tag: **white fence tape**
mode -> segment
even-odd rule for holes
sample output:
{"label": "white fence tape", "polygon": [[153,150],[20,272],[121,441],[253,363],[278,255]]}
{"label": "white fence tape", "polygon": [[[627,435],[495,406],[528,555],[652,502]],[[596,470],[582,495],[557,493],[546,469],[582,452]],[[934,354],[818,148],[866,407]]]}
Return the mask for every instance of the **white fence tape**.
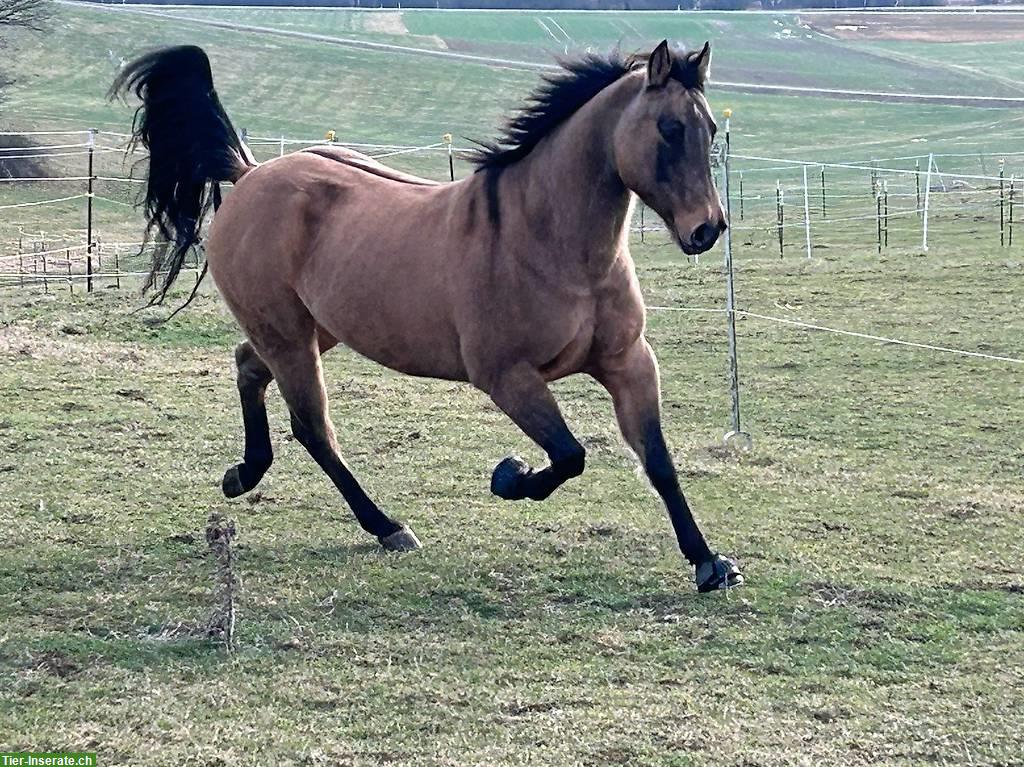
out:
{"label": "white fence tape", "polygon": [[[1024,364],[1024,359],[960,349],[942,345],[909,341],[878,335],[829,327],[804,321],[770,316],[738,309],[734,313],[738,316],[747,317],[806,329],[907,347],[1016,364]],[[653,305],[647,307],[647,310],[690,313],[713,313],[726,314],[728,310],[721,308],[697,308]]]}

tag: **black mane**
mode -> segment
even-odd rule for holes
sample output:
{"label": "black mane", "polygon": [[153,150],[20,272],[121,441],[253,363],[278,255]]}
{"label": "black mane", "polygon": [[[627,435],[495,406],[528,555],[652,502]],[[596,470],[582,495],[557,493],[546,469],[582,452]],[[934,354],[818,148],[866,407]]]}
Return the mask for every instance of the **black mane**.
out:
{"label": "black mane", "polygon": [[[646,65],[649,55],[624,54],[618,49],[604,55],[588,53],[576,58],[559,59],[560,70],[543,75],[541,83],[527,99],[527,104],[507,121],[496,141],[475,142],[480,146],[467,158],[480,170],[501,169],[525,157],[547,135],[603,90],[627,74]],[[689,88],[703,87],[689,63],[694,54],[678,51],[675,56],[671,76]]]}

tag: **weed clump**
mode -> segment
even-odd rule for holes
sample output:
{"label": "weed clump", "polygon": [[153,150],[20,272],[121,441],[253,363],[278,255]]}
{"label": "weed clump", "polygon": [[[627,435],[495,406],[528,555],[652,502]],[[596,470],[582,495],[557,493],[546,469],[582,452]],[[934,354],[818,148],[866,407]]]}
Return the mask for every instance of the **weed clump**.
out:
{"label": "weed clump", "polygon": [[235,571],[236,559],[232,544],[237,532],[234,520],[225,517],[218,512],[214,512],[209,515],[206,531],[206,539],[214,564],[213,610],[207,624],[206,633],[207,637],[223,642],[230,652],[233,646],[236,615],[235,601],[239,586],[239,580]]}

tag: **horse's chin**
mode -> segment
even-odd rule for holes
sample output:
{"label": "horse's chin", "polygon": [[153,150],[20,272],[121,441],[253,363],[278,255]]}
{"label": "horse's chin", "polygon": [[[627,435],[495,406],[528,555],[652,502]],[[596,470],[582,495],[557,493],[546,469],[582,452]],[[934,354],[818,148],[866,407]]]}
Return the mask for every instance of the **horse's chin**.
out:
{"label": "horse's chin", "polygon": [[670,226],[669,228],[671,232],[672,238],[682,252],[688,256],[694,256],[703,252],[705,252],[688,244],[682,240],[674,226]]}

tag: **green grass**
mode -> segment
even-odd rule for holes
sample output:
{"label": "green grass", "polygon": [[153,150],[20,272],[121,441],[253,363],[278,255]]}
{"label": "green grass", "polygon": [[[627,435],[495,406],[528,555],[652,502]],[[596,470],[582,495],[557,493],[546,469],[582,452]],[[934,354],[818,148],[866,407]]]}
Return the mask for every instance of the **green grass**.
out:
{"label": "green grass", "polygon": [[[976,70],[951,68],[941,55],[893,61],[886,55],[891,45],[856,45],[827,35],[826,17],[784,13],[770,14],[696,13],[578,13],[529,11],[513,14],[503,13],[411,11],[372,13],[342,9],[220,8],[172,8],[173,15],[404,45],[419,48],[506,54],[525,60],[550,61],[552,54],[588,48],[603,49],[619,45],[627,49],[648,47],[667,37],[692,47],[711,39],[716,53],[715,75],[724,80],[788,83],[830,87],[965,94],[1022,95],[1022,83],[994,76],[994,65]],[[940,28],[956,29],[964,20],[936,17],[933,22]],[[1006,43],[1002,51],[1010,61],[1013,43]],[[1006,23],[1016,28],[1021,22],[1009,16]],[[832,66],[822,68],[823,57],[832,60]]]}
{"label": "green grass", "polygon": [[[229,503],[218,494],[221,474],[242,452],[231,361],[238,330],[213,291],[173,322],[155,325],[136,294],[101,283],[90,296],[54,281],[47,296],[38,287],[0,287],[0,748],[98,751],[102,764],[503,765],[1020,764],[1016,708],[1024,662],[1024,575],[1018,533],[1024,503],[1020,366],[809,332],[750,318],[738,322],[744,425],[754,436],[754,452],[735,456],[720,445],[729,422],[724,321],[718,314],[650,312],[648,332],[661,360],[666,431],[689,496],[712,544],[740,559],[749,585],[733,593],[698,597],[662,510],[620,442],[607,396],[593,382],[573,378],[554,387],[568,419],[588,450],[587,472],[542,504],[507,504],[486,492],[493,463],[512,451],[539,463],[540,453],[480,394],[465,386],[400,377],[341,349],[325,357],[332,413],[346,459],[383,508],[410,523],[426,546],[414,555],[388,556],[360,530],[330,484],[290,436],[281,398],[269,398],[276,462],[257,494]],[[303,40],[61,6],[46,47],[20,45],[2,120],[27,130],[64,126],[126,131],[131,111],[101,98],[114,70],[107,59],[169,42],[198,42],[210,51],[221,96],[237,124],[256,134],[319,137],[331,127],[347,140],[431,143],[443,132],[484,137],[536,82],[534,74],[407,55],[356,51]],[[745,214],[736,224],[737,298],[742,310],[1024,359],[1022,233],[1012,249],[999,247],[994,192],[933,194],[930,252],[922,256],[918,217],[893,218],[889,249],[876,255],[874,220],[823,222],[812,195],[814,258],[803,258],[802,181],[797,171],[752,172],[745,163]],[[735,152],[828,160],[1018,149],[1024,121],[1008,110],[711,93],[716,107],[732,106]],[[899,70],[889,52],[937,59],[908,75],[918,88],[943,58],[982,69],[969,50],[871,44],[871,63],[840,75],[808,65],[840,42],[775,40],[771,18],[556,14],[572,40],[608,44],[628,20],[640,38],[712,36],[702,25],[725,24],[715,72],[771,67],[824,84],[863,79],[875,88]],[[402,13],[407,33],[347,11],[193,10],[188,13],[389,42],[542,59],[549,37],[534,15]],[[725,297],[718,250],[692,266],[656,232],[632,244],[648,304],[721,308]],[[214,606],[202,530],[211,511],[238,520],[238,647],[230,655],[200,632]],[[78,203],[2,212],[3,254],[20,227],[53,241],[81,242],[84,210]],[[829,171],[829,219],[873,214],[867,171]],[[122,205],[135,191],[121,185],[102,189],[95,213],[103,243],[138,239],[139,220]],[[0,186],[0,204],[81,192],[70,183]],[[443,153],[395,158],[395,165],[440,179],[447,173]],[[776,178],[787,192],[786,258],[778,259],[774,229]],[[943,158],[941,170],[992,174],[992,158]],[[903,178],[890,184],[894,211],[916,206],[914,185]],[[82,156],[51,162],[50,170],[80,174]],[[103,152],[100,172],[121,175],[121,156]]]}
{"label": "green grass", "polygon": [[[103,136],[102,131],[126,132],[131,120],[131,108],[104,100],[115,70],[111,62],[161,44],[197,42],[210,51],[219,92],[237,126],[255,135],[317,139],[333,128],[343,140],[428,145],[450,131],[459,140],[492,137],[504,116],[519,105],[536,82],[535,73],[393,53],[354,50],[311,41],[219,29],[197,24],[62,5],[43,46],[21,45],[14,63],[19,83],[9,90],[3,121],[25,129],[98,127],[105,147],[117,146],[121,139]],[[759,96],[710,90],[715,109],[732,108],[733,149],[738,153],[818,160],[857,160],[925,153],[1013,151],[1024,137],[1024,122],[1014,110],[934,105],[887,104],[808,97]],[[85,209],[80,201],[57,207],[23,208],[4,212],[0,233],[5,252],[11,252],[21,229],[36,241],[81,243]],[[416,34],[437,35],[437,25],[448,24],[453,47],[456,35],[479,35],[479,54],[494,49],[488,35],[498,35],[495,23],[509,24],[511,40],[523,20],[508,14],[449,14],[407,13],[401,18]],[[134,199],[135,189],[102,181],[97,193],[116,202],[98,202],[97,227],[107,242],[136,240],[138,223],[123,204]],[[0,185],[0,205],[84,193],[82,182]],[[438,179],[447,175],[446,158],[437,152],[393,158],[395,166]],[[772,60],[774,39],[754,47],[760,25],[773,23],[770,17],[739,16],[727,23],[747,30],[748,54]],[[293,11],[303,24],[354,25],[369,14],[334,11]],[[941,170],[993,174],[996,169],[973,156],[941,161]],[[85,155],[45,161],[49,173],[85,174]],[[97,161],[98,173],[119,177],[128,171],[120,152],[104,152]],[[253,14],[251,21],[268,25],[267,17],[290,18],[291,11],[194,10],[195,14]],[[853,204],[848,215],[871,213],[866,183],[857,188],[866,198]],[[660,16],[643,14],[625,18],[640,29],[660,23]],[[761,176],[761,189],[750,176],[751,191],[772,194],[776,176]],[[566,14],[556,17],[567,30],[591,17]],[[670,13],[665,23],[718,24],[717,17],[697,22]],[[1006,173],[1024,174],[1024,157],[1011,157]],[[791,172],[777,174],[792,193],[799,176]],[[273,156],[278,147],[262,145],[255,147],[260,157]],[[726,65],[737,52],[726,50],[715,53]],[[593,23],[597,29],[619,18],[602,16]],[[66,57],[54,58],[52,50],[66,51]],[[459,175],[469,170],[459,162]]]}
{"label": "green grass", "polygon": [[[212,296],[166,327],[127,313],[139,300],[115,291],[88,296],[10,295],[2,304],[0,387],[4,540],[0,579],[5,594],[0,747],[94,748],[108,764],[173,764],[197,748],[205,761],[381,764],[757,763],[950,764],[1011,764],[1017,756],[1017,730],[1004,708],[1024,657],[1021,563],[1014,530],[1024,499],[1019,479],[1019,371],[1009,366],[740,321],[744,410],[757,447],[739,458],[718,447],[728,421],[723,327],[720,318],[652,313],[650,335],[662,361],[667,432],[688,491],[713,542],[740,558],[750,583],[735,594],[697,597],[658,502],[636,475],[616,433],[607,397],[591,383],[573,379],[555,387],[568,418],[590,452],[587,473],[543,504],[502,504],[486,492],[490,466],[506,452],[537,452],[483,397],[463,386],[398,377],[341,350],[327,357],[328,385],[345,455],[384,507],[412,524],[427,546],[418,554],[388,557],[360,531],[325,478],[289,437],[279,398],[270,398],[277,462],[257,495],[228,504],[218,494],[219,475],[241,450],[230,358],[237,331]],[[1020,264],[989,248],[972,257],[878,258],[861,251],[817,260],[751,261],[738,274],[741,307],[926,341],[953,338],[958,346],[1024,357],[1024,326],[1013,309],[1024,275]],[[211,564],[203,558],[202,525],[212,510],[239,520],[239,647],[232,656],[189,634],[211,610]],[[721,279],[716,266],[684,267],[668,247],[636,248],[649,302],[721,306]]]}

